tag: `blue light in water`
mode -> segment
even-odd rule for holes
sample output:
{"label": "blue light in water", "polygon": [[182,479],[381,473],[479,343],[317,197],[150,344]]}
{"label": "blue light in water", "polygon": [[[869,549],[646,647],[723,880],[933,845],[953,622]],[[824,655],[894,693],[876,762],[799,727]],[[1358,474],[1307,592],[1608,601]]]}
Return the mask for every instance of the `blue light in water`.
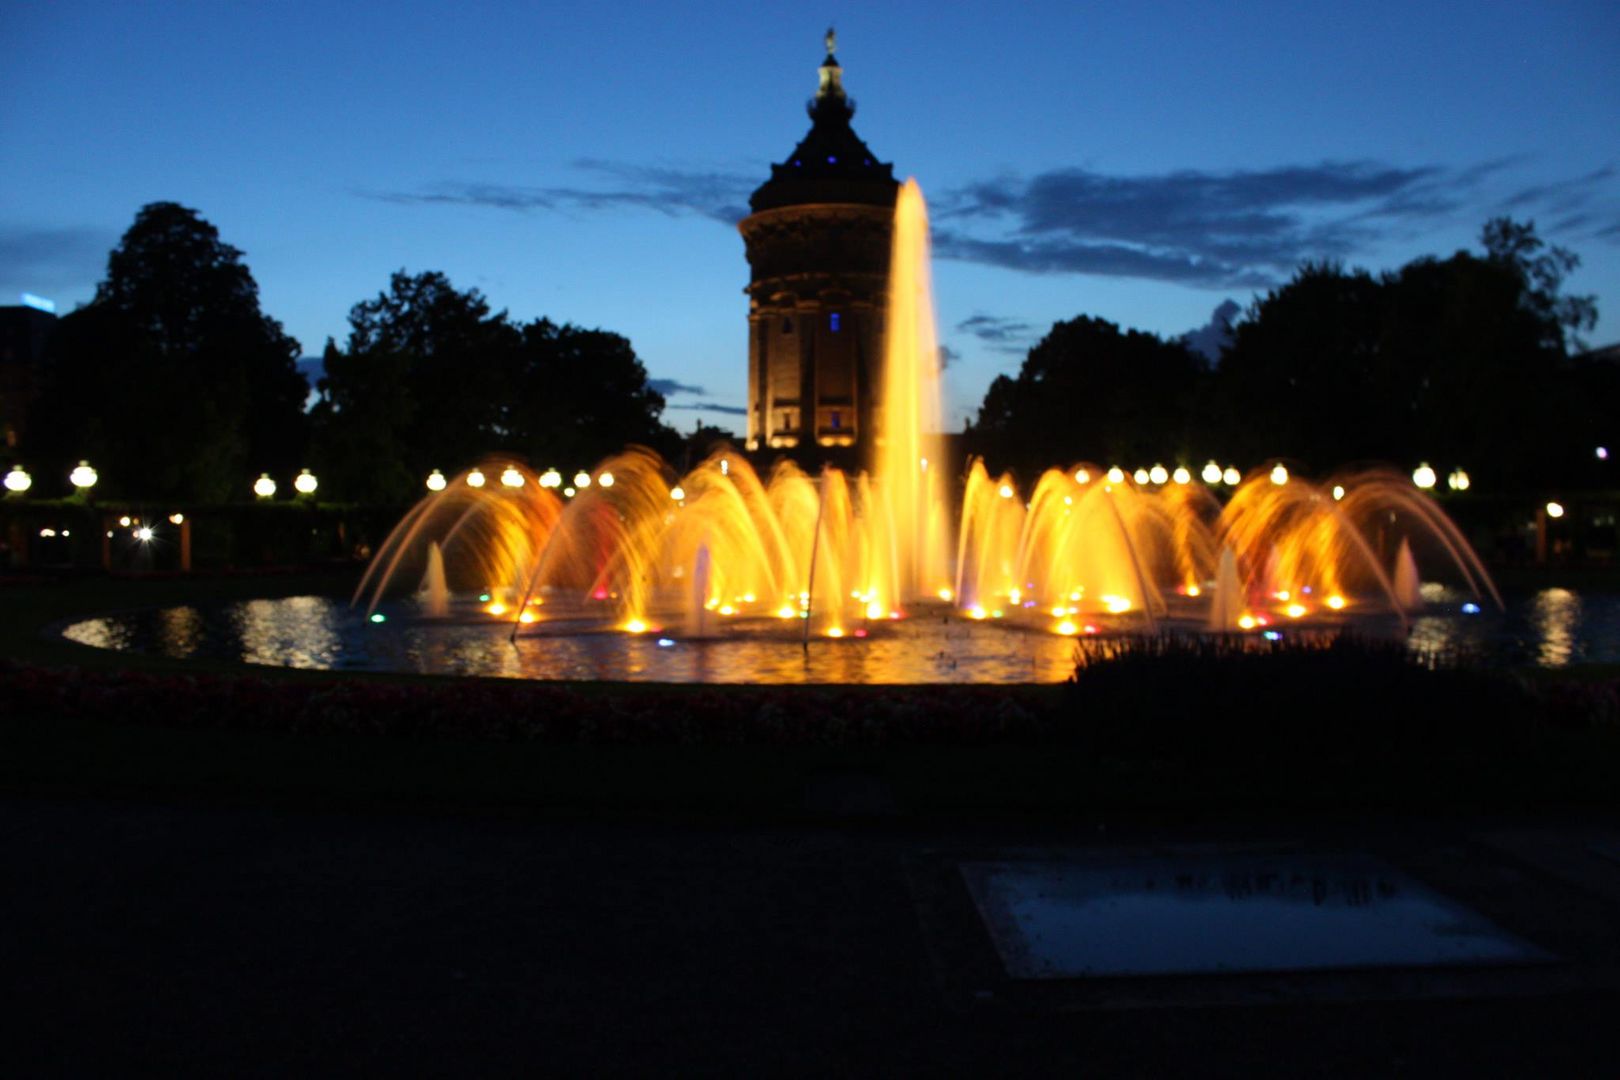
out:
{"label": "blue light in water", "polygon": [[380,624],[386,621],[386,616],[379,612],[371,614],[369,618],[371,623]]}
{"label": "blue light in water", "polygon": [[1281,639],[1283,635],[1279,632],[1274,630],[1266,630],[1263,635],[1266,640],[1271,641],[1277,641]]}
{"label": "blue light in water", "polygon": [[1465,602],[1461,608],[1462,612],[1466,614],[1478,614],[1481,610],[1478,604],[1471,602]]}
{"label": "blue light in water", "polygon": [[479,602],[484,603],[489,602],[491,598],[490,594],[486,593],[482,593],[479,597]]}
{"label": "blue light in water", "polygon": [[673,647],[676,643],[673,639],[665,638],[659,638],[657,641],[657,645],[661,647]]}

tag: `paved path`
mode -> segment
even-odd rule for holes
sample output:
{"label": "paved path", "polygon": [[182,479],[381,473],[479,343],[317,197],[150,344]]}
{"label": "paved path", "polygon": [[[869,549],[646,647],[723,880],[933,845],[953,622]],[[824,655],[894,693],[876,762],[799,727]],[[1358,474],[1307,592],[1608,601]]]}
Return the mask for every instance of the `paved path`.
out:
{"label": "paved path", "polygon": [[[0,893],[0,1075],[578,1074],[881,1075],[1155,1074],[1160,1075],[1620,1075],[1620,865],[1606,856],[1620,823],[1512,821],[1180,828],[975,825],[738,826],[698,822],[599,823],[473,813],[348,813],[0,797],[0,855],[8,882]],[[983,932],[940,874],[958,854],[1252,840],[1373,852],[1567,958],[1551,980],[1408,985],[1301,981],[1270,990],[1270,1003],[1220,1004],[1200,991],[1127,995],[1137,1007],[1074,1007],[1078,998],[1025,993],[986,964]]]}

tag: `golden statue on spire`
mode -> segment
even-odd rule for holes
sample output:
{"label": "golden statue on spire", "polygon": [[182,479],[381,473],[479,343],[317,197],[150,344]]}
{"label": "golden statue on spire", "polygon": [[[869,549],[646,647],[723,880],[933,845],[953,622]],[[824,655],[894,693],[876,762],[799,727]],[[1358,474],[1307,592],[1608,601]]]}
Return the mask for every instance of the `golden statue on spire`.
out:
{"label": "golden statue on spire", "polygon": [[826,51],[830,57],[836,52],[836,33],[835,28],[829,27],[825,36]]}

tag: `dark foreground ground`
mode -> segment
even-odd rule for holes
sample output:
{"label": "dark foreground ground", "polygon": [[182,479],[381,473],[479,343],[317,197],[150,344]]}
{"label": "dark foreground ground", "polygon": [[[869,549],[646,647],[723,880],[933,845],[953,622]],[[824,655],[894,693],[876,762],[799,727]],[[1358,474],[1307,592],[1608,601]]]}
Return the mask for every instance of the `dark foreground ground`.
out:
{"label": "dark foreground ground", "polygon": [[[221,802],[17,795],[0,797],[0,986],[5,999],[0,1075],[601,1074],[695,1075],[1616,1075],[1620,1055],[1620,863],[1604,854],[1620,837],[1614,816],[1330,819],[1139,822],[1101,818],[1056,823],[859,821],[749,825],[705,819],[591,821],[522,811],[267,808]],[[1259,842],[1373,853],[1561,957],[1548,967],[1411,975],[1155,980],[1033,986],[1006,979],[952,869],[958,857]]]}

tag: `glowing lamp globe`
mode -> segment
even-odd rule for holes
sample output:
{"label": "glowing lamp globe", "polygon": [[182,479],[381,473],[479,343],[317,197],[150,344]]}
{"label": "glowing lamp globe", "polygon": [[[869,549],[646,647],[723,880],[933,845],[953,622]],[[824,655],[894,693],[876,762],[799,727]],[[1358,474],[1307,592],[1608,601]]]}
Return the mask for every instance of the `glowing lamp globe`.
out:
{"label": "glowing lamp globe", "polygon": [[1345,492],[1345,488],[1341,485],[1335,485],[1332,489],[1332,496],[1335,501],[1340,501],[1344,498]]}
{"label": "glowing lamp globe", "polygon": [[1555,519],[1562,518],[1565,513],[1565,509],[1562,504],[1555,501],[1549,501],[1546,505],[1545,510],[1548,517]]}
{"label": "glowing lamp globe", "polygon": [[69,478],[74,487],[83,490],[87,490],[93,487],[98,481],[98,473],[86,461],[82,461],[70,473]]}
{"label": "glowing lamp globe", "polygon": [[482,471],[476,468],[467,474],[466,481],[469,486],[476,489],[480,489],[486,485],[486,478]]}
{"label": "glowing lamp globe", "polygon": [[1270,479],[1273,484],[1278,486],[1285,485],[1288,481],[1289,477],[1288,470],[1281,464],[1276,464],[1270,472]]}
{"label": "glowing lamp globe", "polygon": [[1423,490],[1429,490],[1435,487],[1437,477],[1434,469],[1426,463],[1422,463],[1412,472],[1412,478],[1414,485]]}
{"label": "glowing lamp globe", "polygon": [[1083,485],[1089,483],[1091,478],[1088,470],[1081,468],[1074,473],[1074,479],[1077,484]]}
{"label": "glowing lamp globe", "polygon": [[1238,469],[1234,466],[1229,466],[1224,471],[1222,475],[1223,482],[1228,486],[1236,486],[1242,481],[1242,476]]}
{"label": "glowing lamp globe", "polygon": [[514,466],[509,466],[503,470],[499,480],[503,486],[510,489],[522,488],[524,482],[524,478],[521,472]]}
{"label": "glowing lamp globe", "polygon": [[598,478],[597,482],[603,488],[611,488],[614,483],[614,475],[610,472],[602,472]]}
{"label": "glowing lamp globe", "polygon": [[584,489],[590,486],[591,482],[591,478],[589,474],[583,470],[576,473],[573,479],[573,486],[577,489]]}
{"label": "glowing lamp globe", "polygon": [[1464,469],[1458,468],[1448,476],[1448,485],[1453,491],[1467,491],[1471,485],[1471,479]]}
{"label": "glowing lamp globe", "polygon": [[562,478],[558,470],[553,467],[546,470],[539,478],[539,483],[542,488],[555,489],[562,486]]}
{"label": "glowing lamp globe", "polygon": [[298,494],[306,496],[311,495],[317,490],[318,480],[309,469],[302,469],[294,481],[294,489]]}
{"label": "glowing lamp globe", "polygon": [[1133,482],[1140,486],[1146,485],[1149,481],[1150,475],[1147,469],[1138,467],[1132,475]]}
{"label": "glowing lamp globe", "polygon": [[435,492],[443,491],[447,485],[447,480],[439,469],[433,469],[426,479],[425,483],[428,490]]}
{"label": "glowing lamp globe", "polygon": [[670,490],[670,497],[677,502],[683,501],[686,497],[684,489],[678,485]]}
{"label": "glowing lamp globe", "polygon": [[1223,471],[1216,461],[1211,460],[1201,469],[1201,478],[1205,484],[1214,485],[1222,482]]}
{"label": "glowing lamp globe", "polygon": [[1155,464],[1149,472],[1149,478],[1154,485],[1164,485],[1169,479],[1169,471],[1161,464]]}
{"label": "glowing lamp globe", "polygon": [[1117,466],[1111,468],[1107,471],[1106,478],[1110,484],[1122,484],[1125,479],[1125,475],[1122,469]]}
{"label": "glowing lamp globe", "polygon": [[272,498],[277,490],[277,483],[266,473],[262,473],[260,477],[252,483],[252,490],[255,496],[264,499]]}
{"label": "glowing lamp globe", "polygon": [[3,483],[6,491],[17,494],[25,493],[31,486],[31,476],[19,466],[13,466],[4,477]]}
{"label": "glowing lamp globe", "polygon": [[1186,467],[1177,467],[1172,474],[1171,479],[1178,485],[1185,485],[1191,482],[1191,472]]}

